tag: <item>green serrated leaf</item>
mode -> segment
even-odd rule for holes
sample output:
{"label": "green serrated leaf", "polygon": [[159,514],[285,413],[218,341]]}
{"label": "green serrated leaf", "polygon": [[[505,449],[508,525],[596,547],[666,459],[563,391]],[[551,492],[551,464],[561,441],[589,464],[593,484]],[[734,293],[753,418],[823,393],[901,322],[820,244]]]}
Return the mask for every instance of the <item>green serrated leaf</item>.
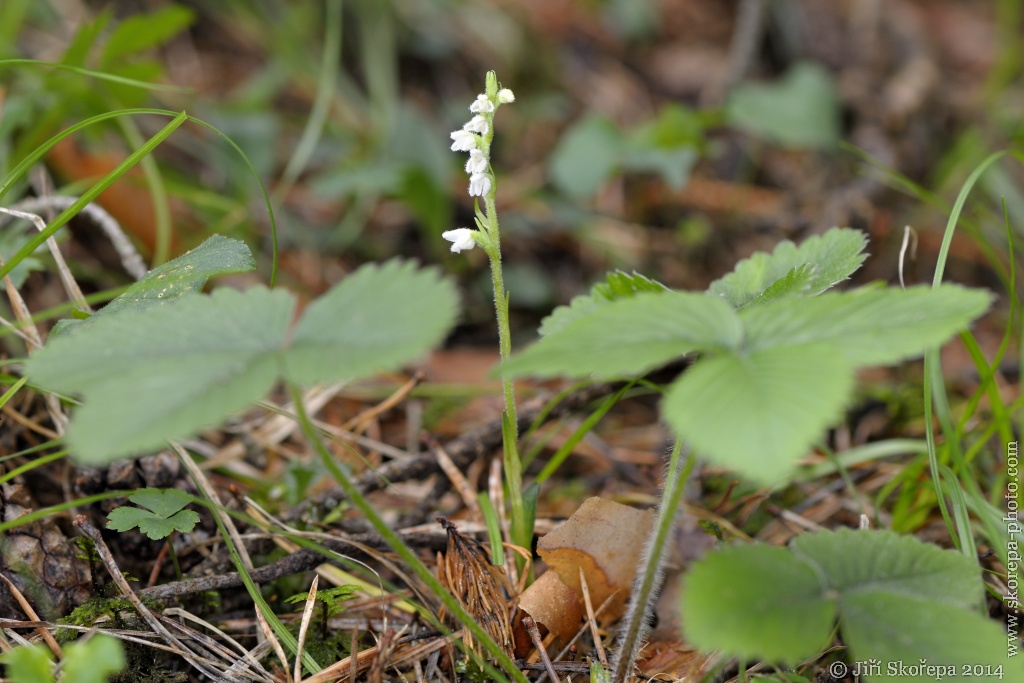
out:
{"label": "green serrated leaf", "polygon": [[288,377],[299,384],[336,381],[366,375],[395,366],[421,355],[441,341],[456,319],[458,298],[452,284],[433,269],[417,270],[413,263],[394,260],[381,266],[372,265],[361,268],[307,308],[295,332],[285,359]]}
{"label": "green serrated leaf", "polygon": [[63,661],[63,683],[106,683],[110,675],[119,671],[125,667],[126,663],[124,652],[120,641],[113,637],[101,634],[96,634],[84,643],[76,642],[66,648]]}
{"label": "green serrated leaf", "polygon": [[812,443],[839,414],[850,395],[853,383],[852,368],[848,360],[827,345],[782,346],[744,355],[725,354],[700,361],[681,376],[670,388],[662,404],[664,418],[684,440],[709,461],[726,466],[755,481],[767,483],[787,474],[806,453]]}
{"label": "green serrated leaf", "polygon": [[67,436],[78,459],[95,464],[162,447],[166,439],[183,437],[212,426],[263,397],[287,369],[289,378],[301,384],[334,381],[392,368],[422,354],[441,339],[454,320],[457,299],[453,286],[430,271],[416,271],[410,264],[393,263],[362,268],[308,308],[288,347],[287,338],[296,300],[285,291],[255,287],[243,292],[221,288],[209,296],[190,294],[158,307],[125,311],[96,320],[88,329],[52,340],[27,363],[26,372],[37,386],[67,393],[83,393],[85,405],[76,411]]}
{"label": "green serrated leaf", "polygon": [[620,271],[614,271],[607,274],[605,282],[594,285],[590,295],[607,301],[613,301],[634,296],[639,293],[647,292],[654,293],[661,293],[669,291],[664,285],[641,274],[634,272],[630,274]]}
{"label": "green serrated leaf", "polygon": [[755,305],[783,297],[798,297],[811,295],[811,284],[814,268],[809,264],[805,264],[793,268],[784,276],[775,281],[750,304]]}
{"label": "green serrated leaf", "polygon": [[[833,228],[822,235],[810,237],[798,246],[789,241],[782,241],[771,253],[759,252],[739,262],[731,273],[713,282],[708,291],[724,298],[735,308],[739,309],[754,302],[761,303],[783,296],[815,296],[847,278],[860,267],[867,255],[863,251],[868,243],[863,232],[847,228]],[[798,289],[795,283],[776,285],[796,269],[810,268],[810,272],[800,276],[808,278]],[[768,291],[777,286],[776,291]]]}
{"label": "green serrated leaf", "polygon": [[[717,649],[746,658],[763,657],[793,663],[819,650],[832,628],[832,616],[838,611],[841,633],[851,652],[847,660],[861,663],[865,681],[912,680],[920,683],[949,678],[959,680],[965,666],[976,667],[994,677],[995,667],[1003,665],[1005,680],[1024,680],[1024,662],[1008,660],[1006,635],[998,624],[975,611],[983,589],[977,565],[969,558],[890,531],[858,531],[845,529],[800,535],[791,543],[791,552],[764,546],[734,547],[712,553],[696,563],[686,577],[683,595],[683,611],[689,640],[706,649]],[[829,616],[804,629],[819,609],[828,608]],[[944,668],[943,675],[921,668],[921,664]],[[875,661],[876,671],[865,665]]]}
{"label": "green serrated leaf", "polygon": [[[871,682],[896,680],[917,683],[933,683],[938,680],[971,681],[982,679],[1013,681],[1024,681],[1024,660],[1007,656],[1007,634],[997,622],[972,611],[929,599],[917,599],[894,595],[886,591],[864,590],[841,598],[841,627],[843,638],[850,648],[850,661],[874,661],[879,663],[877,675],[866,669],[864,680]],[[1001,673],[994,667],[1002,667]]]}
{"label": "green serrated leaf", "polygon": [[150,511],[130,506],[121,506],[109,512],[106,528],[120,532],[128,531],[139,526],[139,524],[145,520],[154,518],[156,516]]}
{"label": "green serrated leaf", "polygon": [[591,295],[582,295],[573,298],[569,305],[558,306],[547,316],[543,319],[538,332],[541,337],[547,337],[560,331],[569,323],[587,316],[607,302],[595,297],[592,291]]}
{"label": "green serrated leaf", "polygon": [[166,538],[175,531],[186,533],[191,532],[199,521],[198,513],[190,510],[185,510],[165,519],[155,515],[139,521],[138,527],[140,532],[145,533],[151,540],[158,540]]}
{"label": "green serrated leaf", "polygon": [[626,374],[638,374],[694,351],[735,348],[740,342],[742,333],[737,314],[724,302],[717,298],[703,294],[679,292],[654,293],[642,292],[633,297],[608,303],[585,316],[568,322],[557,332],[544,337],[532,346],[503,364],[502,371],[510,375],[567,376],[596,375],[600,377],[611,377]]}
{"label": "green serrated leaf", "polygon": [[821,65],[805,62],[794,65],[778,82],[771,84],[743,83],[733,89],[726,103],[726,115],[730,124],[740,129],[786,147],[801,149],[831,149],[839,142],[839,99],[830,74]]}
{"label": "green serrated leaf", "polygon": [[785,549],[761,545],[728,547],[709,554],[693,565],[685,577],[682,596],[683,616],[688,642],[707,650],[720,650],[727,654],[752,659],[795,661],[817,653],[827,638],[836,616],[836,603],[825,598],[826,588],[812,569]]}
{"label": "green serrated leaf", "polygon": [[185,533],[191,532],[199,521],[198,513],[190,510],[180,510],[189,501],[189,497],[183,492],[173,489],[164,490],[148,489],[128,498],[138,504],[155,507],[149,510],[130,506],[122,506],[115,509],[108,515],[107,528],[121,532],[138,527],[140,531],[154,540],[164,539],[176,530]]}
{"label": "green serrated leaf", "polygon": [[840,529],[799,536],[792,543],[793,552],[828,576],[830,586],[847,597],[861,592],[884,593],[899,598],[908,598],[947,604],[967,610],[978,606],[983,590],[976,562],[959,553],[946,551],[910,536],[901,535],[886,530],[870,532]]}
{"label": "green serrated leaf", "polygon": [[198,513],[190,510],[184,510],[166,518],[154,517],[141,521],[138,526],[140,531],[154,540],[165,538],[175,531],[186,533],[191,532],[199,521]]}
{"label": "green serrated leaf", "polygon": [[539,333],[543,337],[563,329],[569,322],[584,317],[594,310],[613,301],[632,297],[641,292],[657,293],[670,291],[667,287],[656,281],[637,273],[627,274],[621,271],[607,273],[605,282],[595,284],[588,295],[575,297],[568,306],[559,306],[541,322]]}
{"label": "green serrated leaf", "polygon": [[947,284],[935,289],[925,286],[917,286],[902,290],[894,288],[869,288],[846,292],[827,293],[812,299],[782,299],[740,311],[746,333],[745,347],[751,351],[810,343],[826,343],[845,355],[855,366],[889,364],[922,354],[927,349],[941,344],[987,310],[992,300],[990,292]]}
{"label": "green serrated leaf", "polygon": [[129,497],[130,501],[142,507],[147,508],[162,517],[167,518],[184,508],[191,500],[191,496],[180,489],[141,489]]}
{"label": "green serrated leaf", "polygon": [[132,310],[142,310],[166,303],[185,295],[199,292],[211,277],[232,273],[248,272],[255,269],[256,264],[248,247],[241,241],[214,234],[202,244],[189,252],[152,270],[144,277],[85,321],[60,320],[51,332],[51,338],[88,327],[103,317]]}
{"label": "green serrated leaf", "polygon": [[82,462],[101,463],[143,451],[161,448],[167,438],[181,438],[213,425],[265,396],[279,376],[280,353],[296,301],[288,292],[255,287],[245,292],[221,288],[209,296],[189,295],[162,306],[140,311],[129,311],[97,320],[89,330],[52,340],[27,363],[27,374],[40,386],[64,392],[83,392],[85,401],[72,420],[67,439]]}

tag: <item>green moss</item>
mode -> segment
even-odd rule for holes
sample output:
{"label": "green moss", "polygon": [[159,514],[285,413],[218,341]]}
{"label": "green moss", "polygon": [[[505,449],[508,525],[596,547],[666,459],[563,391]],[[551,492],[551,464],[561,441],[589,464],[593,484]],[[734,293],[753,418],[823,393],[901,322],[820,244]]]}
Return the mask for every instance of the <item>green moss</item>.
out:
{"label": "green moss", "polygon": [[[109,598],[98,596],[94,596],[72,611],[67,617],[60,619],[58,623],[89,628],[93,626],[101,617],[107,616],[111,618],[115,626],[119,628],[124,627],[125,623],[124,612],[132,615],[131,620],[135,620],[135,608],[128,599],[123,597]],[[61,628],[56,631],[55,636],[59,643],[63,644],[75,640],[80,633],[75,629]],[[158,609],[158,602],[143,598],[143,604],[152,609]]]}

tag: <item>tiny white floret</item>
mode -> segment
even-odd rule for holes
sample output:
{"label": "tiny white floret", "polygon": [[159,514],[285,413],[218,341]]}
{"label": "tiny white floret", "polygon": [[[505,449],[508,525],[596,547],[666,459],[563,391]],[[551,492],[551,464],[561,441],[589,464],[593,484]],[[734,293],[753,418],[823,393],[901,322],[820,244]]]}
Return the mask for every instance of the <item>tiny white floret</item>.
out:
{"label": "tiny white floret", "polygon": [[454,142],[451,146],[451,151],[469,151],[477,147],[477,138],[473,133],[466,130],[459,130],[451,133],[450,136]]}
{"label": "tiny white floret", "polygon": [[470,179],[469,192],[470,196],[483,196],[491,189],[491,181],[489,177],[482,173],[477,173],[472,175]]}
{"label": "tiny white floret", "polygon": [[444,239],[452,242],[451,252],[458,253],[464,250],[469,250],[475,247],[476,243],[473,235],[474,231],[467,228],[460,228],[448,231],[441,233]]}
{"label": "tiny white floret", "polygon": [[474,102],[470,106],[470,111],[474,113],[489,113],[494,111],[494,105],[485,94],[479,94]]}
{"label": "tiny white floret", "polygon": [[488,132],[489,127],[487,121],[484,116],[477,114],[468,122],[463,127],[464,130],[484,135]]}
{"label": "tiny white floret", "polygon": [[481,173],[487,169],[487,159],[481,150],[477,149],[473,149],[469,151],[469,158],[465,166],[465,171],[470,174],[473,175]]}
{"label": "tiny white floret", "polygon": [[515,95],[509,88],[504,88],[498,91],[497,96],[499,102],[505,104],[511,103],[515,101]]}

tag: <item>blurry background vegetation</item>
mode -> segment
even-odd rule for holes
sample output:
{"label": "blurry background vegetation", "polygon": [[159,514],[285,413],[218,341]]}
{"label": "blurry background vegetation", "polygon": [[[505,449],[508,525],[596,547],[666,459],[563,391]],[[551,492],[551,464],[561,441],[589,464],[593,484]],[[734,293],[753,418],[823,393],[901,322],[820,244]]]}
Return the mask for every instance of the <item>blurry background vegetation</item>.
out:
{"label": "blurry background vegetation", "polygon": [[[272,191],[279,220],[285,285],[314,296],[362,262],[399,254],[439,263],[464,280],[467,310],[454,342],[494,346],[483,253],[451,257],[439,233],[473,221],[459,155],[449,152],[448,132],[462,125],[487,69],[494,69],[519,100],[499,116],[495,158],[514,327],[521,343],[531,339],[541,316],[585,289],[609,268],[635,269],[677,288],[701,288],[750,252],[845,224],[869,232],[874,257],[858,278],[894,280],[904,224],[913,225],[922,241],[909,281],[928,280],[949,203],[972,167],[990,151],[1020,144],[1022,126],[1020,4],[1014,1],[815,2],[808,0],[357,0],[345,2],[4,0],[0,5],[0,57],[60,62],[176,88],[149,91],[41,66],[6,64],[0,72],[0,166],[8,169],[54,133],[93,115],[134,106],[183,110],[216,126],[243,147]],[[269,273],[269,226],[256,185],[238,156],[207,129],[186,124],[137,172],[103,194],[102,203],[157,263],[218,232],[247,240]],[[92,125],[48,154],[46,168],[5,199],[50,193],[77,194],[167,122],[142,114]],[[1019,171],[1007,164],[984,176],[982,193],[955,244],[949,277],[970,284],[1006,288],[1008,257],[999,201],[1004,196],[1013,216],[1024,215]],[[97,292],[128,282],[85,218],[78,220],[71,252],[80,280]],[[9,254],[22,238],[5,230],[0,249]]]}

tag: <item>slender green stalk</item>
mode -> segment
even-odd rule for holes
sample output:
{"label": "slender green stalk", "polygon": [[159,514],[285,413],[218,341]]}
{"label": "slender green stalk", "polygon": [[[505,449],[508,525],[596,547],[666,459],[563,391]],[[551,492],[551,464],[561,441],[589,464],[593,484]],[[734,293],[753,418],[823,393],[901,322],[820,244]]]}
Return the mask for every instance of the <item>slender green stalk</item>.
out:
{"label": "slender green stalk", "polygon": [[[469,195],[483,198],[484,211],[477,210],[476,218],[477,232],[465,228],[444,233],[444,237],[454,242],[453,251],[457,252],[479,244],[489,257],[499,338],[500,357],[503,363],[511,354],[508,296],[503,279],[500,244],[500,232],[496,206],[496,180],[490,161],[490,154],[494,131],[494,112],[503,104],[513,102],[515,98],[510,90],[500,89],[495,73],[491,71],[487,73],[485,90],[469,108],[476,115],[459,131],[452,133],[452,150],[469,152],[470,156],[465,169],[470,175]],[[503,437],[504,445],[503,467],[512,509],[512,541],[518,545],[529,547],[532,540],[532,528],[523,495],[522,464],[518,449],[518,427],[514,388],[512,378],[501,372],[505,405]]]}
{"label": "slender green stalk", "polygon": [[30,59],[5,59],[0,61],[0,67],[13,66],[23,66],[44,67],[71,72],[76,74],[151,91],[182,93],[192,92],[192,88],[161,84],[157,84],[99,71],[88,69],[67,64]]}
{"label": "slender green stalk", "polygon": [[677,439],[672,450],[661,503],[655,525],[645,550],[641,574],[634,589],[617,658],[613,665],[612,683],[623,683],[632,669],[646,628],[648,612],[661,578],[663,559],[669,536],[674,526],[677,512],[687,480],[692,472],[696,459],[692,456],[686,457],[681,440]]}
{"label": "slender green stalk", "polygon": [[282,174],[280,182],[274,193],[275,199],[284,197],[305,168],[315,152],[324,128],[332,99],[335,94],[340,61],[342,37],[342,1],[327,2],[325,6],[325,29],[320,71],[314,103],[301,136]]}
{"label": "slender green stalk", "polygon": [[[501,374],[507,422],[510,426],[505,435],[507,440],[511,434],[511,443],[505,443],[503,464],[512,510],[513,542],[524,547],[530,547],[533,529],[528,529],[522,489],[522,466],[518,448],[518,424],[513,380],[506,373]],[[489,257],[499,335],[500,360],[504,363],[511,355],[511,338],[508,307],[508,296],[504,287],[500,247],[500,237],[495,204],[495,187],[485,198],[488,231],[491,243],[487,253]],[[485,155],[489,153],[489,142]]]}
{"label": "slender green stalk", "polygon": [[[493,191],[487,195],[485,203],[488,222],[488,229],[493,246],[488,252],[490,263],[499,336],[500,357],[503,362],[511,356],[511,335],[510,330],[508,296],[504,286],[500,246],[500,237]],[[516,408],[513,381],[507,374],[501,373],[506,412],[516,425],[516,433],[518,436],[518,426],[516,420]]]}
{"label": "slender green stalk", "polygon": [[[969,549],[973,542],[961,537],[947,508],[942,486],[942,477],[933,428],[933,406],[937,406],[939,419],[947,438],[947,445],[959,451],[959,444],[950,418],[943,385],[939,352],[937,348],[926,352],[924,357],[923,402],[925,429],[929,466],[941,515],[955,545],[963,552],[970,555]],[[945,230],[933,278],[933,289],[941,285],[953,235],[970,191],[986,169],[1004,156],[1007,152],[997,152],[990,155],[975,168],[963,185],[952,210]],[[959,481],[955,478],[949,482],[950,487],[959,486]]]}
{"label": "slender green stalk", "polygon": [[548,461],[535,479],[538,484],[542,483],[552,476],[574,450],[587,434],[591,432],[595,426],[623,397],[636,383],[631,381],[613,395],[607,398],[596,411],[587,417]]}
{"label": "slender green stalk", "polygon": [[107,491],[103,493],[65,501],[50,507],[42,508],[13,519],[0,523],[0,534],[5,533],[13,529],[47,517],[53,516],[74,508],[113,498],[129,497],[140,490],[117,490]]}
{"label": "slender green stalk", "polygon": [[[173,228],[170,204],[166,187],[159,169],[153,157],[147,156],[140,160],[139,164],[143,171],[152,198],[156,239],[152,262],[152,267],[162,264],[170,258],[171,236]],[[115,120],[129,144],[137,148],[144,144],[142,134],[134,120],[128,117],[122,117]]]}

